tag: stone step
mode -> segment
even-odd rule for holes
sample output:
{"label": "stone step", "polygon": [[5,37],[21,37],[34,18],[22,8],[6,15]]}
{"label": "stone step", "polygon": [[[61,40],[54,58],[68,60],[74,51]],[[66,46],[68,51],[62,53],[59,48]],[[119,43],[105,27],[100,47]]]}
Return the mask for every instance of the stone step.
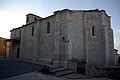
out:
{"label": "stone step", "polygon": [[50,65],[52,66],[47,66],[51,69],[61,68],[62,67],[56,66]]}
{"label": "stone step", "polygon": [[50,70],[52,73],[59,72],[67,70],[67,68],[55,68]]}
{"label": "stone step", "polygon": [[72,70],[67,70],[63,71],[57,72],[54,74],[58,77],[63,76],[69,74],[76,73]]}
{"label": "stone step", "polygon": [[82,75],[83,74],[71,73],[73,74],[69,74],[61,77],[65,77],[69,79],[85,79],[92,78],[90,76]]}

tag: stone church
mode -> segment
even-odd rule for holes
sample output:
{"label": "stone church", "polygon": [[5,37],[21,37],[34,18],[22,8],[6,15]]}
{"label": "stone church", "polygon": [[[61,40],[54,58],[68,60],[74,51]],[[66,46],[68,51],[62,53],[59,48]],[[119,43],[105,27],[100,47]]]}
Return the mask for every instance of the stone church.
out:
{"label": "stone church", "polygon": [[28,60],[40,62],[40,61],[47,62],[51,62],[54,64],[52,65],[57,65],[66,67],[71,68],[75,68],[78,63],[82,64],[91,65],[98,67],[106,67],[113,66],[115,63],[114,45],[113,40],[113,31],[111,28],[111,23],[110,19],[111,17],[106,14],[105,10],[97,10],[99,9],[91,10],[75,10],[63,9],[65,10],[61,10],[55,11],[53,15],[43,18],[36,15],[32,14],[31,13],[26,15],[26,24],[20,27],[12,29],[11,31],[10,48],[10,56],[13,60],[13,58],[18,58],[24,60]]}

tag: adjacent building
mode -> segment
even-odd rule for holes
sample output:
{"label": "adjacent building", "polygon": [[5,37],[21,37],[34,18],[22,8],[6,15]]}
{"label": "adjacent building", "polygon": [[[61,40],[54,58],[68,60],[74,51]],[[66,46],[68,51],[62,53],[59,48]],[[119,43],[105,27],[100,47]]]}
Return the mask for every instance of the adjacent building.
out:
{"label": "adjacent building", "polygon": [[5,58],[9,56],[9,48],[10,46],[9,47],[10,43],[5,41],[8,39],[0,37],[0,58]]}
{"label": "adjacent building", "polygon": [[105,10],[97,10],[99,9],[91,10],[75,10],[63,9],[65,10],[55,11],[53,15],[43,18],[40,17],[30,13],[31,14],[26,15],[26,24],[20,27],[12,29],[11,31],[10,48],[11,46],[10,53],[10,57],[13,58],[17,58],[34,61],[40,61],[53,62],[53,64],[70,68],[76,68],[77,63],[81,64],[85,64],[89,67],[91,65],[98,67],[109,67],[115,65],[115,55],[114,50],[113,35],[113,31],[111,28],[111,20],[110,22],[111,17],[106,14]]}

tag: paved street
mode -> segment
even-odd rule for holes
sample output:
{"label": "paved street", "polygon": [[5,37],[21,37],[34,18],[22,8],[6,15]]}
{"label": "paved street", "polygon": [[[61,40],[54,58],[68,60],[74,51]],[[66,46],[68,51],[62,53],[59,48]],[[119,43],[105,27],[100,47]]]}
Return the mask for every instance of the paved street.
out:
{"label": "paved street", "polygon": [[12,77],[3,79],[1,80],[112,80],[114,79],[104,78],[88,78],[84,79],[86,78],[80,79],[68,79],[64,77],[57,77],[43,74],[36,72],[32,72],[30,73],[24,74]]}
{"label": "paved street", "polygon": [[[3,80],[75,80],[73,79],[68,79],[64,77],[58,77],[47,75],[37,72],[35,71],[42,69],[43,66],[39,64],[31,63],[31,62],[16,60],[0,60],[0,80],[2,79]],[[111,80],[113,79],[105,78],[88,78],[84,79],[85,78],[81,79],[75,79],[78,80]]]}
{"label": "paved street", "polygon": [[6,78],[18,75],[27,73],[39,70],[42,68],[42,65],[28,62],[24,61],[16,60],[0,60],[0,79],[5,78]]}

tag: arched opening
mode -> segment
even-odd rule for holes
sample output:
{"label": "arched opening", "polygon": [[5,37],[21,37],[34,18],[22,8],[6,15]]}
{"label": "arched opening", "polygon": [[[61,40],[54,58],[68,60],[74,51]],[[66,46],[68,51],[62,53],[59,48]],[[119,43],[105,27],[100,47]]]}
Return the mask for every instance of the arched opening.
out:
{"label": "arched opening", "polygon": [[17,51],[17,58],[21,57],[20,56],[20,48],[18,46]]}

